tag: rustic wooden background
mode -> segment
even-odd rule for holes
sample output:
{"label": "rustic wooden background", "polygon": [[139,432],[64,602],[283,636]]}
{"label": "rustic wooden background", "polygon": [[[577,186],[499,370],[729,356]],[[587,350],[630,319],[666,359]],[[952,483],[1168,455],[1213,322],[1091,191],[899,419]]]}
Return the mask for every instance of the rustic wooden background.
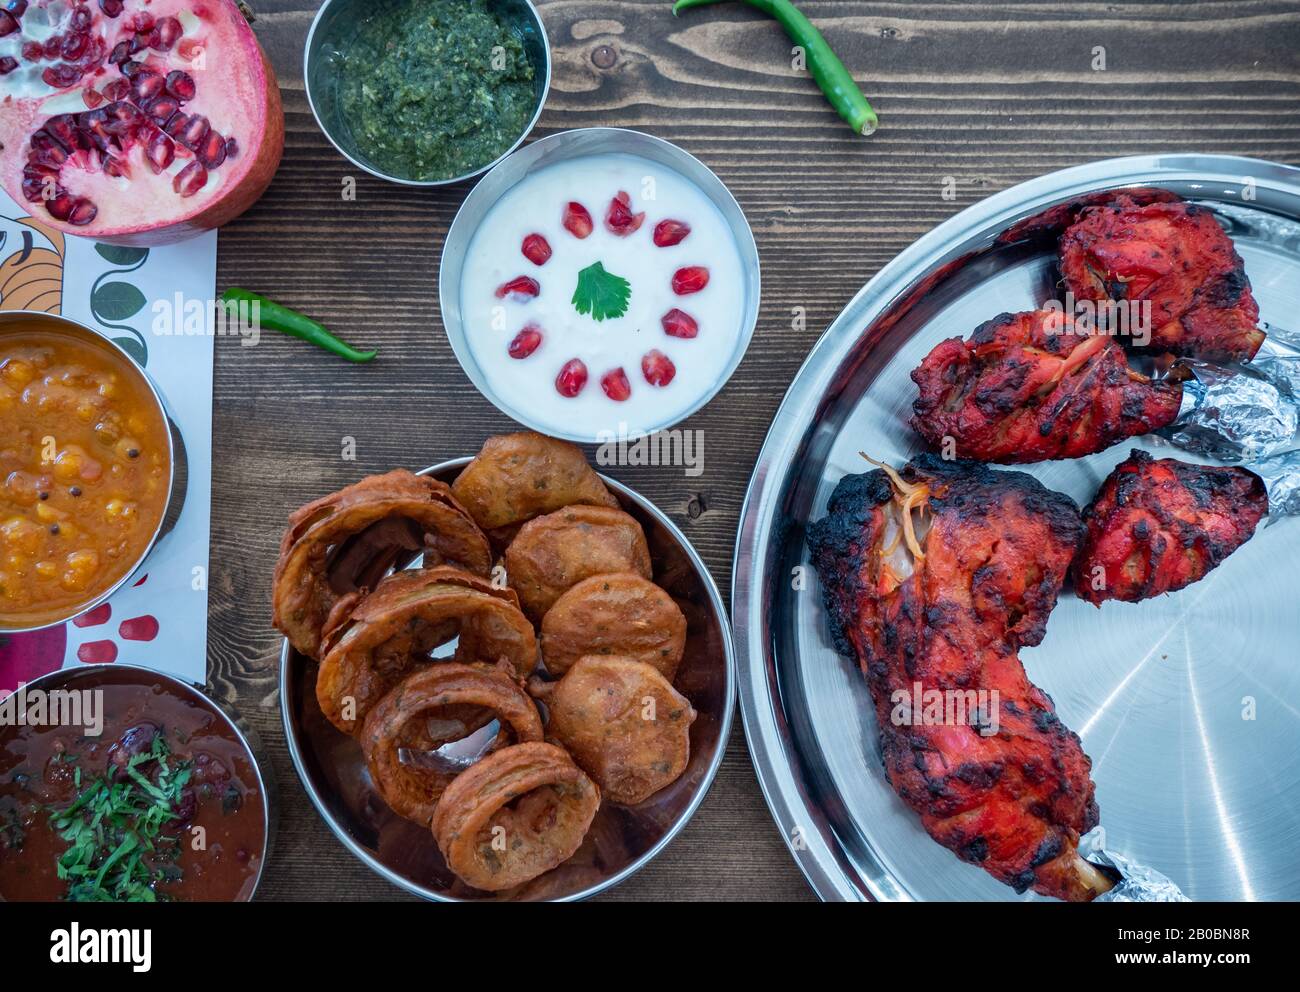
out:
{"label": "rustic wooden background", "polygon": [[[1300,15],[1288,0],[1074,3],[802,2],[872,98],[883,124],[872,139],[856,138],[834,115],[808,78],[790,68],[790,44],[773,22],[735,2],[672,17],[669,0],[543,0],[540,6],[553,48],[555,78],[536,136],[574,127],[612,125],[642,129],[677,143],[715,169],[748,214],[762,258],[765,299],[751,350],[728,386],[686,425],[705,432],[705,473],[694,480],[670,469],[621,469],[616,475],[655,501],[693,540],[724,591],[729,587],[734,532],[750,471],[771,417],[809,347],[848,299],[888,260],[925,231],[984,196],[1052,170],[1103,157],[1162,151],[1229,153],[1300,164]],[[257,30],[276,67],[284,94],[288,136],[283,166],[262,202],[220,234],[218,285],[252,288],[317,316],[353,342],[382,349],[374,365],[356,368],[293,340],[268,335],[256,349],[217,340],[209,661],[212,688],[241,707],[266,742],[282,794],[279,839],[260,894],[266,899],[390,899],[404,894],[373,875],[335,840],[303,794],[284,747],[276,693],[279,639],[269,625],[269,581],[283,521],[291,508],[370,473],[473,453],[487,435],[512,428],[461,373],[440,326],[435,285],[442,241],[467,188],[415,191],[375,181],[341,158],[317,129],[304,98],[300,59],[315,0],[257,0]],[[738,723],[718,780],[689,827],[656,861],[606,899],[811,899],[811,895],[767,814]],[[614,51],[613,65],[600,69],[592,55],[605,45]],[[343,437],[356,438],[356,461],[341,459]],[[345,176],[357,180],[356,202],[341,199]],[[795,307],[807,311],[805,327],[791,319]]]}

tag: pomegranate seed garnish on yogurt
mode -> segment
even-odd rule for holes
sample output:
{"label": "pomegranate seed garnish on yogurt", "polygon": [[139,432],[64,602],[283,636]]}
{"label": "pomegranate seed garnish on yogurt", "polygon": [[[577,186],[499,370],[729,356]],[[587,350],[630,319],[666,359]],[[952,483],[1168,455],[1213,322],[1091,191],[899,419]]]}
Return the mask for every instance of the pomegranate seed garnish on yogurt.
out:
{"label": "pomegranate seed garnish on yogurt", "polygon": [[673,379],[676,373],[676,368],[673,362],[661,350],[653,349],[643,356],[641,363],[643,375],[648,384],[660,387],[667,386]]}
{"label": "pomegranate seed garnish on yogurt", "polygon": [[592,233],[594,227],[591,215],[583,205],[576,201],[571,201],[566,204],[563,214],[562,222],[564,227],[576,238],[585,239]]}
{"label": "pomegranate seed garnish on yogurt", "polygon": [[[554,162],[525,175],[484,212],[463,256],[458,305],[467,343],[487,395],[509,401],[534,429],[567,436],[593,438],[603,431],[641,433],[675,424],[723,381],[736,352],[749,291],[741,251],[723,214],[708,195],[672,167],[637,155],[601,153]],[[511,292],[522,268],[545,284],[545,293]],[[686,300],[673,282],[680,270],[692,294]],[[550,250],[541,271],[535,247],[543,244]],[[656,191],[653,200],[639,198],[650,185]]]}
{"label": "pomegranate seed garnish on yogurt", "polygon": [[542,266],[551,258],[552,250],[549,243],[545,237],[537,233],[531,233],[523,239],[521,250],[523,255],[537,266]]}
{"label": "pomegranate seed garnish on yogurt", "polygon": [[534,278],[523,276],[519,276],[497,287],[494,295],[499,299],[503,299],[508,296],[517,301],[523,301],[539,295],[540,291],[540,285]]}
{"label": "pomegranate seed garnish on yogurt", "polygon": [[604,392],[610,399],[619,402],[627,401],[631,394],[631,389],[629,380],[623,369],[619,367],[604,374],[601,379],[601,385]]}
{"label": "pomegranate seed garnish on yogurt", "polygon": [[518,332],[508,346],[508,353],[512,359],[523,359],[529,357],[541,344],[543,335],[541,329],[535,324],[530,323]]}
{"label": "pomegranate seed garnish on yogurt", "polygon": [[692,316],[677,308],[672,308],[661,319],[661,324],[665,333],[673,337],[688,339],[695,338],[698,334],[698,323]]}
{"label": "pomegranate seed garnish on yogurt", "polygon": [[626,237],[637,231],[645,220],[645,211],[633,214],[630,208],[630,195],[625,191],[619,191],[611,201],[605,219],[606,228],[612,233],[621,237]]}
{"label": "pomegranate seed garnish on yogurt", "polygon": [[702,266],[691,266],[678,269],[673,275],[671,283],[673,292],[679,295],[688,295],[696,293],[704,289],[708,284],[710,276],[708,269]]}
{"label": "pomegranate seed garnish on yogurt", "polygon": [[654,244],[659,247],[670,247],[678,244],[687,237],[691,230],[690,226],[684,222],[672,219],[667,219],[658,223],[654,228],[653,235]]}
{"label": "pomegranate seed garnish on yogurt", "polygon": [[561,368],[556,379],[556,390],[562,396],[568,398],[576,397],[586,385],[588,378],[588,372],[585,364],[579,359],[568,360]]}

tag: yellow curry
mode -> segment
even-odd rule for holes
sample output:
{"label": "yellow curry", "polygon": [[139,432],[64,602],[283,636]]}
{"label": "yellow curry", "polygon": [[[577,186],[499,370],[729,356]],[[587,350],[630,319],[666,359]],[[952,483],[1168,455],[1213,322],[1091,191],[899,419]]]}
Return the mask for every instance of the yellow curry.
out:
{"label": "yellow curry", "polygon": [[129,573],[147,549],[166,508],[170,478],[168,429],[155,398],[138,369],[114,349],[71,332],[17,326],[0,332],[0,629],[36,626],[72,617]]}

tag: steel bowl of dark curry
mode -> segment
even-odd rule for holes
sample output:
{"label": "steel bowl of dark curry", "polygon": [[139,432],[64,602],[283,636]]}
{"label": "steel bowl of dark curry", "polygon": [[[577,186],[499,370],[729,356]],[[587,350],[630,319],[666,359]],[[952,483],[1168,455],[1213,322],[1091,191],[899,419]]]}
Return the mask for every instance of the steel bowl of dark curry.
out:
{"label": "steel bowl of dark curry", "polygon": [[256,891],[269,849],[271,816],[267,787],[249,740],[227,713],[200,691],[169,676],[134,666],[114,665],[68,669],[43,676],[0,701],[0,901],[208,901],[249,901]]}

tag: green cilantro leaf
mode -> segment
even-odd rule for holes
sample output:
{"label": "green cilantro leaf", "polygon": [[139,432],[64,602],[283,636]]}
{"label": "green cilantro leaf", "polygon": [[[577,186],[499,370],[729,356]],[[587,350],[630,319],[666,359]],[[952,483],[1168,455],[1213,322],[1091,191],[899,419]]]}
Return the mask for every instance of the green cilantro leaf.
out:
{"label": "green cilantro leaf", "polygon": [[571,302],[580,314],[589,314],[597,321],[619,317],[627,312],[630,296],[630,283],[626,279],[606,271],[599,260],[579,272],[577,284]]}

